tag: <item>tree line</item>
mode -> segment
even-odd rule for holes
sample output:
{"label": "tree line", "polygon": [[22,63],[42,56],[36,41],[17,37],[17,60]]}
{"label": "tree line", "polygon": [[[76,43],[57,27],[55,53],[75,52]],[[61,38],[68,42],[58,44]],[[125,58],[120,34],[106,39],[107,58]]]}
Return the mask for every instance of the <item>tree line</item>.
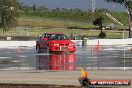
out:
{"label": "tree line", "polygon": [[128,18],[129,20],[128,19],[129,23],[129,38],[132,38],[132,0],[105,0],[106,2],[110,2],[119,3],[126,8],[127,11],[129,16]]}
{"label": "tree line", "polygon": [[17,11],[16,13],[18,7],[17,6],[18,2],[15,0],[0,0],[0,29],[1,27],[3,29],[3,33],[7,31],[12,27],[16,25],[16,19],[17,21],[16,16]]}

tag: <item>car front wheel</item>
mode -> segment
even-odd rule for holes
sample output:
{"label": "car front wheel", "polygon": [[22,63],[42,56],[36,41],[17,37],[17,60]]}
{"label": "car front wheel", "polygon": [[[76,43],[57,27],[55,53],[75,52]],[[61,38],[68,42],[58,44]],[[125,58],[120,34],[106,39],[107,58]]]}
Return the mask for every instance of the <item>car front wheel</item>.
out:
{"label": "car front wheel", "polygon": [[40,53],[40,48],[38,44],[36,47],[37,54],[38,53]]}

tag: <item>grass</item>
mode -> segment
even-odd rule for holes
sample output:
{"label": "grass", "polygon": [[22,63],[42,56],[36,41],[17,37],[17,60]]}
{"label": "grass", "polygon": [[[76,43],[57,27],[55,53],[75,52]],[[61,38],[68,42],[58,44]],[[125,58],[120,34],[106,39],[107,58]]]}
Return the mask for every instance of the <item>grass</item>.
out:
{"label": "grass", "polygon": [[96,26],[92,25],[88,24],[90,23],[82,22],[78,22],[67,20],[61,20],[51,19],[37,18],[23,17],[24,18],[19,18],[18,21],[18,25],[22,26],[33,27],[43,27],[56,28],[56,27],[63,28],[73,27],[84,28],[92,28]]}
{"label": "grass", "polygon": [[[6,40],[7,35],[8,36],[11,36],[13,40],[36,40],[38,36],[39,35],[43,34],[45,32],[59,32],[64,33],[68,36],[71,36],[69,35],[74,34],[77,38],[78,39],[82,39],[80,38],[84,35],[88,37],[93,37],[98,38],[98,36],[100,32],[100,30],[89,30],[73,29],[57,28],[40,28],[35,27],[31,28],[25,28],[28,30],[18,29],[20,30],[12,29],[13,30],[6,33],[7,34],[2,34],[2,31],[0,31],[0,40]],[[108,39],[115,38],[123,38],[123,32],[119,31],[117,32],[109,30],[111,31],[105,31],[107,30],[103,31],[106,33]],[[127,37],[128,39],[128,33],[126,30],[124,34],[126,39]]]}
{"label": "grass", "polygon": [[[97,26],[92,25],[91,17],[91,13],[89,12],[82,13],[81,17],[82,16],[85,16],[80,18],[83,20],[76,20],[68,18],[63,18],[67,15],[66,14],[56,14],[50,13],[50,15],[49,16],[42,12],[43,13],[39,13],[31,14],[35,12],[28,12],[30,13],[26,15],[25,13],[20,14],[18,17],[18,27],[16,28],[14,28],[10,31],[9,31],[5,34],[2,33],[2,31],[0,31],[0,40],[5,40],[7,36],[12,36],[12,39],[15,40],[35,40],[38,36],[39,34],[43,34],[45,32],[60,32],[64,33],[69,36],[72,34],[76,34],[74,35],[79,36],[85,35],[90,37],[92,36],[97,38],[100,32],[100,30],[85,30],[88,28],[97,28]],[[127,29],[128,24],[127,13],[113,12],[108,11],[113,15],[111,16],[113,16],[123,23],[124,25],[122,26],[118,24],[114,23],[115,25],[115,29]],[[106,31],[107,38],[122,38],[123,34],[124,33],[120,32]],[[96,17],[104,17],[105,20],[103,21],[105,22],[104,25],[107,25],[111,23],[112,21],[105,15],[101,12],[96,12]],[[68,17],[74,17],[70,15],[77,15],[72,13],[67,13]],[[129,37],[128,36],[128,32],[125,32],[125,38]],[[57,15],[57,17],[55,16]],[[50,17],[51,15],[51,19]],[[35,15],[36,14],[38,15]],[[63,16],[60,16],[61,15]],[[53,16],[55,17],[52,17]]]}
{"label": "grass", "polygon": [[[38,26],[53,27],[74,27],[87,28],[96,27],[92,25],[92,17],[91,13],[86,11],[87,12],[69,12],[71,11],[67,12],[68,11],[60,12],[62,11],[58,12],[54,12],[48,11],[50,12],[40,11],[30,11],[26,12],[22,11],[19,11],[18,14],[18,19],[19,17],[18,23],[19,25],[30,26],[35,26],[40,27]],[[104,24],[102,24],[106,26],[112,23],[115,24],[115,27],[122,28],[126,28],[127,25],[128,27],[128,14],[125,12],[121,12],[105,11],[96,11],[96,18],[103,17],[104,19]],[[124,25],[122,26],[114,22],[105,15],[103,14],[106,13],[106,12],[111,14],[113,16]],[[36,23],[38,22],[39,24]]]}

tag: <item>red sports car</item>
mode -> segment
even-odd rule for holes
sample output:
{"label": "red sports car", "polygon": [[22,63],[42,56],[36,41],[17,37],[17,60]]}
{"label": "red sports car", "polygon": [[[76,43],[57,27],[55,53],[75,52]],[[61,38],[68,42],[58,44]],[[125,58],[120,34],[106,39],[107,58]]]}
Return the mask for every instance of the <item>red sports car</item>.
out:
{"label": "red sports car", "polygon": [[75,44],[64,34],[62,33],[44,33],[41,37],[40,36],[36,42],[36,50],[39,52],[46,50],[46,51],[53,52],[75,52],[76,50]]}

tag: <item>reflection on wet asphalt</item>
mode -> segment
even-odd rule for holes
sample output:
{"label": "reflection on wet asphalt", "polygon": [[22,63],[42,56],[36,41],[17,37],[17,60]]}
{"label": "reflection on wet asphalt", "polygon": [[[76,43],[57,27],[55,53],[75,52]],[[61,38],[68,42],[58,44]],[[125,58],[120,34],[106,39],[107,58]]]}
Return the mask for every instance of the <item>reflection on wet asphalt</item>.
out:
{"label": "reflection on wet asphalt", "polygon": [[92,46],[82,47],[78,46],[77,49],[76,53],[61,53],[55,54],[43,53],[39,53],[39,54],[35,51],[35,47],[22,47],[18,49],[19,48],[0,48],[0,70],[76,70],[77,68],[84,67],[132,67],[132,52],[131,50],[132,46],[101,46],[101,51],[99,52],[98,53],[97,46]]}

